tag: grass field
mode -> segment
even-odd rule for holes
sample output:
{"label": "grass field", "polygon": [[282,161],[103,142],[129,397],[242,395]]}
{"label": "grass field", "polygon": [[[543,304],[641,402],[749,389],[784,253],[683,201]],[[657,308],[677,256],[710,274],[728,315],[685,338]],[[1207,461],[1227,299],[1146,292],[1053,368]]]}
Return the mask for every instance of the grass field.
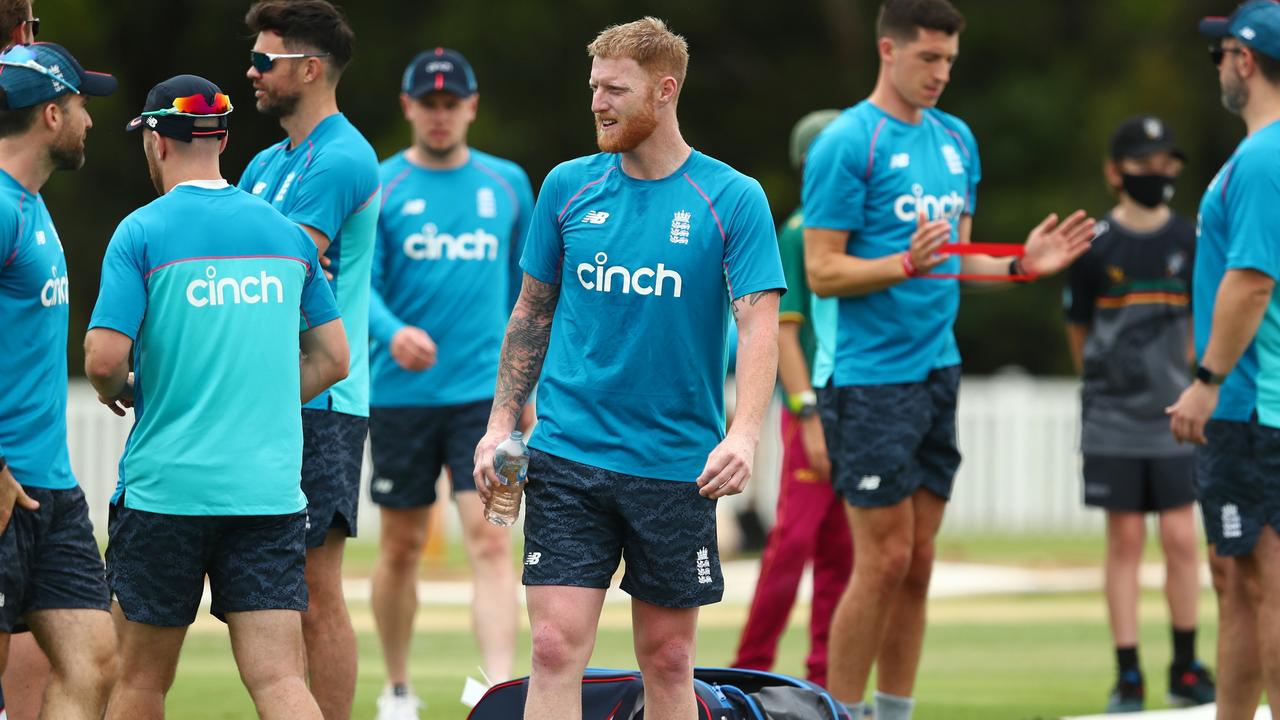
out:
{"label": "grass field", "polygon": [[[1096,594],[1058,594],[1052,595],[971,597],[934,601],[917,692],[919,720],[979,720],[1049,718],[1100,711],[1112,680],[1113,662],[1101,596]],[[168,718],[207,720],[253,717],[252,707],[236,673],[224,626],[204,615],[190,632],[168,706]],[[449,720],[465,718],[468,712],[458,701],[464,678],[479,662],[469,633],[469,610],[463,606],[428,606],[420,613],[412,660],[413,684],[429,705],[423,718]],[[947,538],[941,545],[947,559],[1045,566],[1091,564],[1100,556],[1101,540],[1085,538]],[[1152,708],[1162,706],[1170,642],[1166,613],[1159,593],[1145,593],[1142,603],[1142,650]],[[700,622],[698,663],[722,666],[730,661],[747,607],[724,604],[705,609]],[[372,617],[365,602],[351,603],[360,645],[360,671],[354,718],[371,719],[383,676]],[[634,667],[627,607],[607,605],[592,665],[611,667]],[[792,625],[781,644],[778,671],[801,674],[806,644],[807,607],[793,613]],[[1212,597],[1206,593],[1201,606],[1201,652],[1211,657],[1215,640]],[[362,543],[352,547],[349,575],[364,575],[374,552]],[[527,672],[529,650],[526,630],[517,654],[517,672]],[[452,554],[440,570],[458,572]]]}

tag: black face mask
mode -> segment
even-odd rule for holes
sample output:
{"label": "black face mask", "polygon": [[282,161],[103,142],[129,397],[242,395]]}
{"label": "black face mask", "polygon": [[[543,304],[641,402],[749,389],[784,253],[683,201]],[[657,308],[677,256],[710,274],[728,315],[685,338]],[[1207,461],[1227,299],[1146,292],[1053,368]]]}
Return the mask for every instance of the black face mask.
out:
{"label": "black face mask", "polygon": [[1174,195],[1174,178],[1165,175],[1157,174],[1136,175],[1122,174],[1122,187],[1126,194],[1139,204],[1149,208],[1154,208],[1171,200]]}

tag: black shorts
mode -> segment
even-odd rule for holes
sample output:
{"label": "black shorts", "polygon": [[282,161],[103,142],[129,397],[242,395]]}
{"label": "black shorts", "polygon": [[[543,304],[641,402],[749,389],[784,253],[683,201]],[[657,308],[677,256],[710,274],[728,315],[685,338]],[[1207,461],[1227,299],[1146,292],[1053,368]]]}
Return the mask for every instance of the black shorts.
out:
{"label": "black shorts", "polygon": [[373,478],[370,485],[370,496],[375,503],[388,508],[414,508],[432,505],[437,500],[436,481],[443,467],[449,468],[454,493],[477,490],[472,476],[475,448],[486,432],[492,401],[483,400],[459,405],[435,407],[401,407],[371,408],[369,432],[373,464]]}
{"label": "black shorts", "polygon": [[134,622],[163,627],[184,627],[194,622],[208,575],[212,599],[211,614],[224,621],[226,613],[268,610],[306,610],[308,598],[305,576],[307,510],[286,515],[238,516],[186,516],[155,513],[128,508],[117,502],[110,510],[107,574],[111,589],[126,618]]}
{"label": "black shorts", "polygon": [[30,612],[55,609],[77,609],[110,610],[110,597],[102,561],[94,536],[83,491],[78,486],[60,491],[24,486],[24,491],[41,505],[35,512],[15,507],[9,523],[0,539],[0,634],[27,631],[23,617]]}
{"label": "black shorts", "polygon": [[1221,556],[1244,556],[1253,551],[1263,527],[1268,525],[1280,532],[1280,460],[1276,456],[1280,451],[1280,431],[1262,427],[1254,422],[1242,422],[1211,420],[1204,429],[1208,444],[1196,448],[1195,463],[1195,480],[1208,540]]}
{"label": "black shorts", "polygon": [[932,370],[924,382],[835,387],[828,416],[834,412],[833,430],[828,434],[834,488],[852,505],[860,507],[884,507],[894,505],[908,498],[922,487],[949,501],[961,457],[957,444],[956,413],[960,366]]}
{"label": "black shorts", "polygon": [[621,558],[627,564],[620,588],[636,599],[661,607],[688,608],[720,602],[725,588],[717,550],[715,501],[699,495],[695,483],[641,478],[584,465],[531,449],[524,525],[525,549],[523,584],[608,588]]}
{"label": "black shorts", "polygon": [[1159,512],[1185,506],[1196,501],[1193,456],[1153,458],[1134,458],[1085,454],[1083,463],[1084,501],[1086,505],[1122,512]]}
{"label": "black shorts", "polygon": [[302,412],[303,434],[304,439],[301,487],[307,499],[310,518],[306,542],[308,549],[323,545],[330,529],[343,529],[349,538],[357,535],[357,518],[364,447],[369,427],[368,418],[330,411],[304,408]]}

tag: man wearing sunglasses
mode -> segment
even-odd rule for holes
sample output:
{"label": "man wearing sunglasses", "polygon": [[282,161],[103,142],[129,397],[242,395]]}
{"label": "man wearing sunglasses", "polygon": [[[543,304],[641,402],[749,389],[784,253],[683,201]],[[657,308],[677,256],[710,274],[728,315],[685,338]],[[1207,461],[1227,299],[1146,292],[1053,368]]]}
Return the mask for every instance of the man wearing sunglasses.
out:
{"label": "man wearing sunglasses", "polygon": [[447,465],[474,576],[484,580],[473,601],[473,625],[488,680],[498,683],[511,677],[517,630],[517,590],[508,530],[486,522],[473,478],[472,449],[486,430],[505,324],[520,288],[519,258],[533,205],[533,193],[526,174],[518,165],[467,146],[467,133],[480,101],[474,73],[468,61],[455,50],[436,48],[415,56],[403,75],[400,103],[412,130],[412,146],[382,163],[385,212],[380,215],[370,319],[372,403],[370,431],[374,468],[371,496],[380,507],[382,534],[373,580],[373,606],[388,672],[388,687],[379,701],[379,720],[416,718],[417,701],[408,690],[408,654],[416,606],[417,575],[440,470]]}
{"label": "man wearing sunglasses", "polygon": [[264,0],[251,7],[245,21],[256,37],[247,74],[254,87],[257,110],[277,118],[289,137],[257,154],[238,181],[241,188],[266,200],[309,233],[316,243],[345,322],[350,349],[350,377],[305,406],[302,481],[309,505],[311,528],[308,537],[307,580],[311,603],[303,618],[311,685],[327,718],[345,718],[349,716],[356,678],[356,644],[342,589],[341,565],[345,539],[356,534],[360,476],[368,424],[368,328],[370,277],[380,199],[377,153],[338,109],[335,92],[341,73],[351,58],[354,36],[341,11],[326,0]]}
{"label": "man wearing sunglasses", "polygon": [[1210,54],[1217,65],[1223,106],[1245,122],[1247,135],[1208,186],[1201,201],[1192,301],[1197,363],[1194,381],[1168,411],[1174,436],[1180,441],[1196,443],[1196,479],[1206,532],[1214,559],[1215,587],[1219,591],[1218,720],[1252,718],[1264,687],[1274,707],[1280,695],[1280,530],[1280,296],[1275,289],[1280,273],[1280,227],[1273,221],[1280,192],[1280,5],[1269,0],[1254,0],[1238,7],[1229,18],[1205,18],[1199,30],[1215,42]]}
{"label": "man wearing sunglasses", "polygon": [[6,50],[15,45],[33,43],[39,32],[40,22],[38,18],[33,17],[31,0],[0,0],[0,28],[4,28],[7,35],[5,36]]}
{"label": "man wearing sunglasses", "polygon": [[86,109],[87,97],[111,95],[117,85],[113,76],[86,72],[63,47],[42,43],[11,48],[0,57],[0,325],[8,339],[0,360],[0,375],[26,391],[0,393],[0,671],[6,665],[10,634],[30,630],[53,665],[43,702],[44,717],[99,718],[115,674],[115,640],[108,612],[109,595],[84,496],[71,471],[66,441],[66,342],[69,292],[63,247],[39,191],[55,170],[76,170],[84,164],[86,133],[93,123]]}

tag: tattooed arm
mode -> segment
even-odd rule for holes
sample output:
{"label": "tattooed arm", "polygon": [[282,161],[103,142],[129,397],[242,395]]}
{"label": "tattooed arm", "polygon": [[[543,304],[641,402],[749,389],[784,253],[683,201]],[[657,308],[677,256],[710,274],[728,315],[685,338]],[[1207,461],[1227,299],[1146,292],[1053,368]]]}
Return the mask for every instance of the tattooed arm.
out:
{"label": "tattooed arm", "polygon": [[486,433],[475,450],[473,475],[481,497],[487,501],[490,483],[497,481],[493,468],[493,451],[514,429],[531,391],[539,378],[550,338],[552,322],[560,291],[560,285],[545,283],[525,273],[520,294],[509,320],[501,354],[494,401]]}
{"label": "tattooed arm", "polygon": [[780,295],[779,290],[767,290],[746,295],[734,300],[732,306],[739,333],[736,371],[737,403],[733,423],[724,439],[708,457],[707,463],[697,481],[702,495],[715,498],[742,492],[751,476],[752,463],[762,424],[776,381],[778,353],[778,310]]}

